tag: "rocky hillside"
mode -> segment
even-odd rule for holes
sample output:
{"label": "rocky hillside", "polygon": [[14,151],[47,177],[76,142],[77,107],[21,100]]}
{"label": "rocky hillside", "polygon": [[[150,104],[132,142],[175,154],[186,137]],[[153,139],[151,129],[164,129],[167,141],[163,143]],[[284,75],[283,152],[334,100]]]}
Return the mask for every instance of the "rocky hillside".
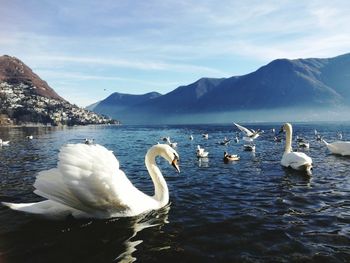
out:
{"label": "rocky hillside", "polygon": [[11,57],[6,55],[0,57],[0,82],[5,82],[12,85],[16,85],[23,84],[29,86],[33,88],[31,92],[34,94],[48,98],[60,100],[65,100],[59,96],[50,86],[37,75],[27,66],[21,61],[15,57]]}
{"label": "rocky hillside", "polygon": [[118,123],[116,121],[81,108],[68,102],[62,98],[44,81],[27,66],[17,58],[5,55],[0,57],[0,125],[26,125],[30,124],[41,125],[78,125],[97,124]]}

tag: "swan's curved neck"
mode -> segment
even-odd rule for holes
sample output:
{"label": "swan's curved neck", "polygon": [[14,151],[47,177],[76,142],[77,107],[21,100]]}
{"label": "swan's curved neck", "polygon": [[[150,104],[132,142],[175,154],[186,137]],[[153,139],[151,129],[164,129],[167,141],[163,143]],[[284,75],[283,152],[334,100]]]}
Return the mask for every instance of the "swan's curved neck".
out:
{"label": "swan's curved neck", "polygon": [[160,207],[166,205],[169,201],[169,193],[167,185],[165,180],[161,172],[156,163],[155,158],[159,155],[158,151],[154,148],[151,148],[147,153],[145,157],[145,161],[146,167],[152,179],[154,185],[155,193],[154,191],[154,196],[153,198],[160,203]]}
{"label": "swan's curved neck", "polygon": [[285,153],[293,152],[292,151],[292,127],[288,122],[286,125],[285,123],[286,136]]}

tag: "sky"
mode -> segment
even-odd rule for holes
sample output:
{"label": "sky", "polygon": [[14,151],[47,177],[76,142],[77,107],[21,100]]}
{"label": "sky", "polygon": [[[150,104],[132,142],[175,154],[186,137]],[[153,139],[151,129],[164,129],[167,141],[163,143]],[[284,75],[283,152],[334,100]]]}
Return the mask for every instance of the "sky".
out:
{"label": "sky", "polygon": [[61,96],[71,102],[83,107],[103,99],[114,92],[140,94],[155,91],[165,94],[182,85],[188,85],[203,77],[221,78],[247,74],[277,58],[286,58],[290,59],[316,57],[321,58],[332,57],[350,52],[350,2],[346,0],[321,0],[317,1],[271,0],[144,0],[0,0],[0,56],[5,54],[19,58],[44,80]]}

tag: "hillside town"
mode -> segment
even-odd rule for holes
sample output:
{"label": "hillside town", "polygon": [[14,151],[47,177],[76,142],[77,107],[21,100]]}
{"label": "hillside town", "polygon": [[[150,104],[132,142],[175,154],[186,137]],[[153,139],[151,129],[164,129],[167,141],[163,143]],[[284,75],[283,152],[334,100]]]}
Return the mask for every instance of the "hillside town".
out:
{"label": "hillside town", "polygon": [[38,95],[35,91],[36,87],[32,84],[23,82],[13,83],[2,81],[0,84],[0,125],[42,125],[51,126],[70,125],[68,126],[77,125],[104,124],[119,124],[119,122],[110,118],[97,114],[72,104],[62,99],[58,99],[50,98]]}

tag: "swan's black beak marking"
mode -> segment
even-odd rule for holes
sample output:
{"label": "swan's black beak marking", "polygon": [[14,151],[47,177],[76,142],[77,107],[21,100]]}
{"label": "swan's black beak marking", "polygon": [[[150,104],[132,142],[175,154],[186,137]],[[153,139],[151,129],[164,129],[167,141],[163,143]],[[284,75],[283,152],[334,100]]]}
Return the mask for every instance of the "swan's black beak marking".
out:
{"label": "swan's black beak marking", "polygon": [[176,170],[179,174],[180,173],[180,169],[178,163],[179,159],[175,154],[173,161],[172,160],[172,165]]}

